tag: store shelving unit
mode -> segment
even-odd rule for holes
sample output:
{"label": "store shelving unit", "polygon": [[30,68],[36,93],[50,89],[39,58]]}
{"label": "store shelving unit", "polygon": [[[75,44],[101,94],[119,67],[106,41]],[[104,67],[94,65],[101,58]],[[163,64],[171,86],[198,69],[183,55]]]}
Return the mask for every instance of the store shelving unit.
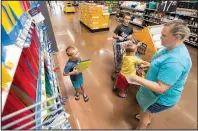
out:
{"label": "store shelving unit", "polygon": [[138,26],[142,28],[143,28],[145,27],[141,25],[132,21],[129,22],[132,24]]}
{"label": "store shelving unit", "polygon": [[[191,1],[187,2],[183,1],[179,1],[178,3],[178,7],[177,7],[175,12],[163,12],[165,13],[158,12],[158,9],[155,9],[145,8],[144,13],[143,15],[139,15],[135,14],[138,13],[142,12],[142,10],[134,9],[136,8],[122,7],[121,5],[120,10],[117,11],[117,16],[120,20],[124,20],[120,17],[122,17],[123,13],[127,12],[131,14],[132,19],[136,18],[138,17],[143,19],[142,24],[137,23],[133,21],[130,21],[130,23],[141,28],[143,28],[149,26],[160,25],[175,19],[181,19],[185,21],[190,21],[190,22],[194,21],[194,23],[198,23],[196,21],[198,20],[197,15],[197,10],[196,10],[198,2],[196,1]],[[192,24],[188,24],[189,29],[190,27],[191,33],[191,34],[188,40],[185,41],[186,44],[190,44],[197,47],[198,45],[198,25],[194,24],[190,23]],[[187,12],[190,12],[191,14],[190,16]],[[188,6],[188,9],[184,7],[187,6]],[[170,18],[167,17],[172,16],[172,18]],[[187,5],[188,2],[190,5]],[[153,14],[154,15],[149,15],[149,14]],[[182,12],[183,9],[183,14]],[[192,14],[193,13],[195,14]]]}
{"label": "store shelving unit", "polygon": [[109,7],[110,8],[110,6],[111,4],[112,12],[110,12],[110,9],[109,10],[110,15],[115,15],[116,14],[116,10],[120,8],[119,6],[119,2],[117,1],[104,1],[103,3],[104,5]]}
{"label": "store shelving unit", "polygon": [[[59,83],[57,75],[53,70],[55,66],[53,58],[50,51],[52,43],[48,43],[46,39],[47,37],[49,38],[44,22],[35,23],[32,19],[34,19],[29,15],[29,19],[27,20],[25,25],[23,29],[19,33],[19,35],[15,43],[6,47],[6,55],[5,64],[7,67],[8,71],[13,79],[23,48],[30,48],[31,41],[27,42],[25,37],[31,37],[31,28],[35,28],[38,37],[39,53],[39,64],[37,84],[36,91],[36,102],[33,104],[24,108],[9,114],[2,117],[2,122],[7,120],[12,119],[18,115],[27,111],[32,110],[32,113],[28,115],[22,117],[18,117],[18,119],[14,118],[14,121],[2,125],[2,129],[8,129],[14,125],[18,124],[18,123],[31,118],[31,121],[22,124],[14,129],[19,130],[26,128],[34,123],[34,127],[31,127],[31,129],[37,129],[35,130],[46,129],[72,129],[68,120],[69,114],[66,113],[63,105],[62,98],[59,87]],[[46,68],[50,69],[50,76],[52,77],[51,82],[51,87],[50,87],[53,91],[53,95],[47,98],[46,93],[46,87],[45,78],[47,77],[45,74],[45,61],[49,62]],[[12,82],[8,82],[6,86],[2,93],[2,113],[4,108],[6,101]],[[8,67],[12,65],[10,70]],[[31,6],[32,8],[36,6]],[[32,26],[32,24],[35,25],[36,26]]]}
{"label": "store shelving unit", "polygon": [[[17,39],[15,44],[9,45],[5,47],[6,51],[6,56],[5,65],[10,68],[7,68],[8,73],[9,73],[12,78],[14,77],[19,60],[23,49],[24,48],[26,47],[23,47],[25,43],[24,38],[25,40],[28,37],[29,33],[31,27],[32,19],[28,19],[25,24],[25,27],[27,28],[23,28],[20,32]],[[7,98],[12,82],[8,82],[10,83],[7,83],[5,88],[2,92],[2,111],[3,111]],[[22,37],[23,39],[21,39]],[[11,63],[11,67],[10,66]]]}

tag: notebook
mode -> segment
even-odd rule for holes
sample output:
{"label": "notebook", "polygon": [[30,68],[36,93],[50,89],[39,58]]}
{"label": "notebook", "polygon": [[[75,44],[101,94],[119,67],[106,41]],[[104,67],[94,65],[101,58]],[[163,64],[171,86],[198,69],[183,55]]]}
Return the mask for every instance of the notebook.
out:
{"label": "notebook", "polygon": [[79,64],[78,62],[77,68],[78,72],[82,72],[88,68],[88,67],[92,62],[90,59],[89,60],[85,60],[80,62]]}

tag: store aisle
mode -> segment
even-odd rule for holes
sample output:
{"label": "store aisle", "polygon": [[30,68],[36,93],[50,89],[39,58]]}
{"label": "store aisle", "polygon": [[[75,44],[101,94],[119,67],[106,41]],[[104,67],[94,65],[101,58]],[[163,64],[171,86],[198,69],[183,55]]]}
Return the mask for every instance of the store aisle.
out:
{"label": "store aisle", "polygon": [[[112,37],[113,31],[118,24],[114,16],[111,16],[110,23],[110,30],[105,32],[91,33],[83,26],[79,22],[78,8],[75,14],[66,14],[62,11],[63,7],[60,3],[53,5],[53,9],[49,10],[53,28],[59,51],[56,55],[57,55],[58,60],[61,71],[61,76],[63,71],[65,63],[68,59],[65,52],[65,48],[69,45],[74,45],[79,49],[82,60],[88,59],[92,59],[92,64],[89,69],[84,72],[85,83],[85,87],[86,91],[90,99],[86,104],[81,96],[80,101],[75,101],[74,97],[75,91],[71,84],[69,77],[64,77],[60,83],[61,83],[62,92],[66,92],[69,97],[69,102],[65,103],[70,105],[72,113],[71,115],[74,119],[70,125],[77,125],[72,128],[83,129],[133,129],[137,125],[138,121],[133,117],[139,110],[138,104],[135,103],[135,93],[137,90],[137,88],[130,89],[128,93],[128,98],[124,99],[119,98],[113,93],[111,89],[113,84],[110,77],[113,66]],[[197,128],[197,102],[196,98],[197,94],[197,87],[196,89],[197,81],[196,74],[197,70],[196,66],[197,60],[197,53],[195,48],[189,47],[193,63],[193,68],[189,76],[189,79],[182,97],[182,99],[177,106],[154,117],[153,121],[149,128],[152,129],[193,129]],[[134,28],[136,31],[138,30]]]}

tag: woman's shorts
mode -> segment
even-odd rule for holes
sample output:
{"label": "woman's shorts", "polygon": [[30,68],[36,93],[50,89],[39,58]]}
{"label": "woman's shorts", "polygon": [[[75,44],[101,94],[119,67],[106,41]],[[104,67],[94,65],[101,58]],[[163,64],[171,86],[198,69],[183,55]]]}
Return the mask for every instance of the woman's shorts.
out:
{"label": "woman's shorts", "polygon": [[154,103],[154,104],[148,107],[147,111],[148,111],[152,113],[158,113],[168,109],[174,106],[167,106],[161,105],[157,103]]}

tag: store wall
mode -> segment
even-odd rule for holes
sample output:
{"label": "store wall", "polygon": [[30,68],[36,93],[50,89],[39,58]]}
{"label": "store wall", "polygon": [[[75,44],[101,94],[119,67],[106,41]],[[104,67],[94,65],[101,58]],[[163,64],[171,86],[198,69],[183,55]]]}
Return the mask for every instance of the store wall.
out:
{"label": "store wall", "polygon": [[44,22],[45,24],[48,28],[48,34],[50,39],[52,43],[52,49],[57,52],[58,51],[57,44],[55,39],[54,32],[52,26],[52,25],[49,14],[47,7],[47,5],[46,1],[39,1],[40,5],[40,7],[42,10],[42,14],[43,14],[45,18]]}

